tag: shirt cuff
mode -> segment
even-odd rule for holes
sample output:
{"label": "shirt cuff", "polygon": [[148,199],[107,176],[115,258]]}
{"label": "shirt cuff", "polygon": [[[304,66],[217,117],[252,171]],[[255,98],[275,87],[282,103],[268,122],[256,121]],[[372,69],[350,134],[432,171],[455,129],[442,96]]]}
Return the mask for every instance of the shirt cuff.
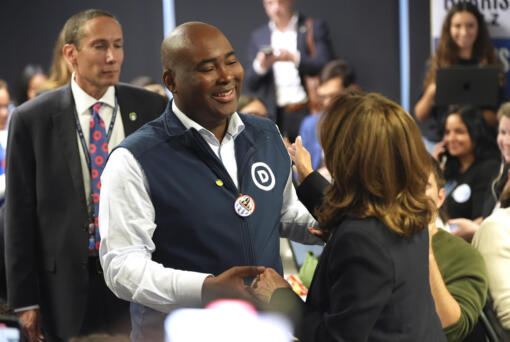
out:
{"label": "shirt cuff", "polygon": [[301,56],[300,51],[295,51],[297,52],[294,52],[295,59],[295,63],[294,63],[296,67],[297,68],[298,68],[300,64]]}
{"label": "shirt cuff", "polygon": [[255,72],[259,75],[263,75],[267,73],[268,71],[268,69],[263,68],[259,61],[256,58],[253,62],[253,68]]}
{"label": "shirt cuff", "polygon": [[179,278],[178,283],[183,285],[176,288],[177,292],[176,296],[179,300],[178,299],[179,304],[189,305],[194,306],[202,306],[202,290],[203,284],[206,278],[214,275],[211,274],[201,273],[189,271],[183,271],[179,273]]}

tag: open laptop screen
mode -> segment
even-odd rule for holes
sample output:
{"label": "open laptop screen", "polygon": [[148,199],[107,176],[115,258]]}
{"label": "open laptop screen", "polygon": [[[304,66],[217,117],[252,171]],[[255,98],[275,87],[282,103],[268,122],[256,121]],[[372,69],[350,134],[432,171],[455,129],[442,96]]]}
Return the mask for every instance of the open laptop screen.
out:
{"label": "open laptop screen", "polygon": [[498,105],[499,95],[498,68],[494,66],[452,66],[437,69],[436,80],[437,87],[436,92],[435,103],[440,106],[459,105],[468,105],[494,107]]}

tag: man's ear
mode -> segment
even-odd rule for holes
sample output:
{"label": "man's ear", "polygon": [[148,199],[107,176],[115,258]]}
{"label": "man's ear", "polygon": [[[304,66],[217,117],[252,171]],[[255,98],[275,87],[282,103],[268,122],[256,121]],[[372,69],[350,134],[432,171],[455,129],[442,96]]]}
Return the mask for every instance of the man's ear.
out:
{"label": "man's ear", "polygon": [[74,69],[74,65],[76,65],[77,53],[77,49],[75,45],[73,44],[65,44],[62,49],[62,52],[64,57],[68,64],[70,64]]}
{"label": "man's ear", "polygon": [[438,195],[438,199],[437,208],[440,208],[443,204],[446,198],[446,192],[444,187],[443,187],[439,189]]}
{"label": "man's ear", "polygon": [[165,85],[172,94],[176,94],[177,92],[175,80],[175,75],[173,71],[169,69],[165,69],[163,73],[162,79]]}

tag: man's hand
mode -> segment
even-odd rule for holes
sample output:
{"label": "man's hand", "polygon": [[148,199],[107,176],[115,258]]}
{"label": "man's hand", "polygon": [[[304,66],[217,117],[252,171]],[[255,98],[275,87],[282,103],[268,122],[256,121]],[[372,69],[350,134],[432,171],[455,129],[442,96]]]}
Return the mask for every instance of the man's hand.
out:
{"label": "man's hand", "polygon": [[291,62],[296,63],[297,59],[297,55],[285,49],[279,49],[275,50],[273,54],[268,55],[260,51],[257,54],[255,59],[256,59],[262,68],[262,69],[267,70],[272,67],[275,62],[283,61],[287,61]]}
{"label": "man's hand", "polygon": [[272,295],[275,290],[279,288],[287,287],[291,287],[289,283],[278,274],[275,270],[271,268],[267,268],[264,273],[260,274],[253,282],[252,285],[251,290],[258,299],[265,303],[269,303]]}
{"label": "man's hand", "polygon": [[28,310],[16,313],[19,319],[20,319],[24,327],[25,334],[29,342],[36,342],[44,340],[44,337],[42,333],[41,322],[41,317],[40,313],[38,309],[34,309],[32,310]]}
{"label": "man's hand", "polygon": [[265,268],[256,266],[237,266],[227,270],[216,277],[209,277],[205,279],[202,288],[202,300],[203,304],[206,304],[213,300],[221,298],[235,298],[253,301],[256,299],[249,290],[249,286],[246,286],[243,279],[249,277],[254,277],[264,272]]}

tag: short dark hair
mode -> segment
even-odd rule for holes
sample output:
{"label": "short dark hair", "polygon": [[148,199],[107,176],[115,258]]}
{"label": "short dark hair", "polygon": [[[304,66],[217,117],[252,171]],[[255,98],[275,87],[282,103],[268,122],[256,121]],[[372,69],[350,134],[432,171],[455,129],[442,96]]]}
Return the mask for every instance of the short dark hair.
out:
{"label": "short dark hair", "polygon": [[324,83],[334,78],[339,77],[342,79],[342,84],[345,89],[352,84],[356,82],[356,77],[354,72],[351,68],[346,61],[337,59],[329,62],[323,68],[320,75],[320,82]]}
{"label": "short dark hair", "polygon": [[430,155],[431,171],[433,175],[437,185],[438,190],[444,187],[446,183],[446,179],[445,178],[439,162]]}
{"label": "short dark hair", "polygon": [[0,79],[0,89],[8,89],[8,85],[7,82],[2,79]]}
{"label": "short dark hair", "polygon": [[83,28],[84,24],[88,21],[97,17],[109,17],[119,22],[112,14],[103,10],[97,9],[88,9],[75,14],[67,20],[63,28],[64,34],[64,44],[74,44],[78,49],[80,46],[80,42],[84,35]]}

